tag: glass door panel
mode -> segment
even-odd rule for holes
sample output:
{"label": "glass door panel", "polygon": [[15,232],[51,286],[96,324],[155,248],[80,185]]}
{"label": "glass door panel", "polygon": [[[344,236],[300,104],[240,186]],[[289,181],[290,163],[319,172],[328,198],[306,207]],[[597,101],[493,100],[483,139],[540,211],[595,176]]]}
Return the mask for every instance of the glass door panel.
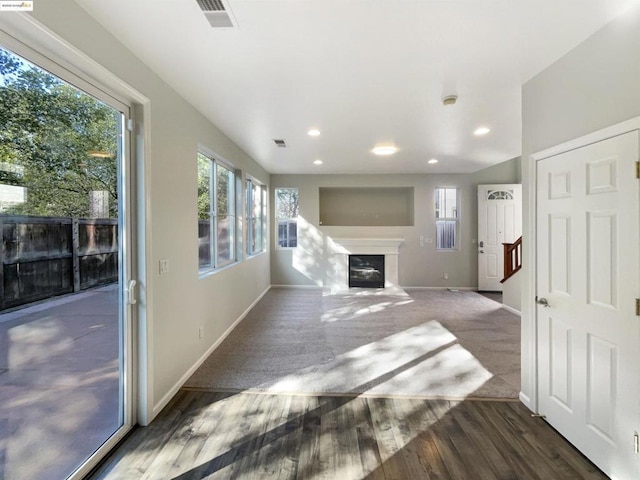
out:
{"label": "glass door panel", "polygon": [[63,479],[73,475],[115,435],[128,428],[130,421],[126,404],[128,359],[125,354],[130,337],[124,282],[129,278],[126,206],[128,171],[125,138],[126,106],[113,106],[79,89],[9,51],[0,48],[0,256],[0,479],[50,478]]}

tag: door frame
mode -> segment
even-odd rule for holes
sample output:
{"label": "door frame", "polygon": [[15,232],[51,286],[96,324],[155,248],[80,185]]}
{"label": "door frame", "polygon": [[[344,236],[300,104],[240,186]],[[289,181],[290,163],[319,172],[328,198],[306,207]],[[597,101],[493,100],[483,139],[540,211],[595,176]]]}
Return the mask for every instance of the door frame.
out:
{"label": "door frame", "polygon": [[123,373],[125,409],[122,427],[104,443],[102,447],[69,477],[70,480],[80,479],[87,475],[130,431],[136,423],[146,425],[152,411],[151,394],[153,390],[151,357],[152,329],[148,319],[150,315],[151,289],[147,266],[151,260],[151,253],[147,247],[147,232],[151,229],[148,211],[149,177],[147,173],[150,165],[149,151],[145,147],[150,141],[150,113],[150,100],[30,15],[17,13],[13,15],[3,15],[0,19],[0,41],[4,46],[69,83],[115,108],[124,107],[125,122],[131,120],[124,130],[123,152],[128,169],[120,178],[123,190],[127,190],[122,206],[129,218],[129,232],[121,232],[128,237],[126,264],[122,263],[121,272],[128,272],[130,277],[122,280],[122,287],[125,294],[129,278],[139,282],[135,294],[137,301],[135,305],[124,303],[123,308],[127,313],[123,351],[128,357]]}
{"label": "door frame", "polygon": [[528,235],[522,241],[529,246],[523,254],[523,259],[529,267],[526,271],[528,282],[528,288],[523,290],[522,311],[526,313],[529,320],[527,332],[522,331],[523,337],[528,338],[528,347],[530,355],[530,363],[522,366],[527,368],[531,382],[530,397],[521,391],[519,399],[533,411],[538,413],[539,405],[538,338],[538,322],[536,304],[534,300],[537,294],[537,189],[538,185],[537,172],[537,162],[544,159],[567,152],[633,131],[640,131],[640,116],[639,116],[579,137],[538,152],[531,154],[527,172],[529,180],[527,187],[528,213],[527,218],[522,220],[528,225]]}

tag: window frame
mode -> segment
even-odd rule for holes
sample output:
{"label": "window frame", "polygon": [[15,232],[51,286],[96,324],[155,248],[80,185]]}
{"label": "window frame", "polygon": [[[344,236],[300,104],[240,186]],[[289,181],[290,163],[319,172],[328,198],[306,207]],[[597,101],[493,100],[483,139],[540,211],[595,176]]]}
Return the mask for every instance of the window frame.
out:
{"label": "window frame", "polygon": [[[299,187],[276,187],[274,190],[274,222],[275,246],[277,250],[292,250],[298,248],[298,226],[300,213],[299,198]],[[297,215],[294,217],[278,217],[278,190],[296,190],[298,197]],[[288,239],[287,243],[291,243],[289,237],[291,224],[295,224],[296,234],[295,239],[297,243],[293,246],[289,245],[283,246],[280,243],[280,228],[281,222],[286,222],[286,230]]]}
{"label": "window frame", "polygon": [[[267,218],[266,214],[267,210],[267,187],[263,184],[252,177],[247,175],[245,179],[245,213],[246,235],[246,245],[245,252],[248,257],[252,257],[260,254],[266,252],[267,248],[266,234]],[[257,218],[255,215],[255,193],[259,191],[259,209],[260,213],[258,218],[260,235],[259,248],[255,248],[253,233],[253,220]]]}
{"label": "window frame", "polygon": [[[209,228],[209,264],[200,266],[200,256],[198,252],[198,270],[199,276],[205,276],[210,273],[218,271],[235,264],[239,262],[238,233],[238,200],[237,196],[239,172],[233,165],[205,147],[199,145],[196,165],[199,161],[201,156],[209,160],[209,210],[208,214]],[[220,245],[220,239],[218,233],[219,222],[218,187],[218,167],[227,170],[230,174],[227,196],[227,206],[230,230],[229,237],[230,252],[229,259],[220,261],[219,257]],[[199,253],[200,235],[199,237],[198,248]]]}
{"label": "window frame", "polygon": [[[460,188],[453,186],[440,186],[434,188],[434,215],[436,232],[435,245],[436,251],[443,252],[460,251],[460,203],[461,197],[460,192]],[[446,216],[446,211],[447,209],[446,202],[443,208],[445,215],[439,217],[438,200],[438,195],[440,190],[455,190],[455,216]],[[450,247],[443,247],[439,245],[438,224],[443,223],[450,223],[454,222],[454,244]],[[446,201],[446,192],[445,194],[445,203]]]}

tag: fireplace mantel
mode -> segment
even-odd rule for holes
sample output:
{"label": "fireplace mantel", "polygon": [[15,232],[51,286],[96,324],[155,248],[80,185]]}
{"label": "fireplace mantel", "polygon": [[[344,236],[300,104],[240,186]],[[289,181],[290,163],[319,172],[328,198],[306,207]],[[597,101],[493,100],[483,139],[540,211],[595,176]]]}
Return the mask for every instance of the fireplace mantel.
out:
{"label": "fireplace mantel", "polygon": [[348,255],[385,255],[385,287],[393,287],[398,286],[398,265],[399,247],[404,242],[404,238],[333,238],[333,256],[331,277],[329,284],[333,289],[348,289]]}
{"label": "fireplace mantel", "polygon": [[336,253],[353,254],[373,254],[398,255],[399,251],[399,246],[404,242],[404,238],[332,238],[337,248]]}

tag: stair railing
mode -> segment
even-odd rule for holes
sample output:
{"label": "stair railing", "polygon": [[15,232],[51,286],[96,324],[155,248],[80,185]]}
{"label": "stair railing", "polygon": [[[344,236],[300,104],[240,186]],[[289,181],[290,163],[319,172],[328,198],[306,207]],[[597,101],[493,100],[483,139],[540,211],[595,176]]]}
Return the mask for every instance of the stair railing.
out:
{"label": "stair railing", "polygon": [[502,284],[522,268],[522,236],[513,243],[503,243],[504,257],[504,277],[501,281]]}

